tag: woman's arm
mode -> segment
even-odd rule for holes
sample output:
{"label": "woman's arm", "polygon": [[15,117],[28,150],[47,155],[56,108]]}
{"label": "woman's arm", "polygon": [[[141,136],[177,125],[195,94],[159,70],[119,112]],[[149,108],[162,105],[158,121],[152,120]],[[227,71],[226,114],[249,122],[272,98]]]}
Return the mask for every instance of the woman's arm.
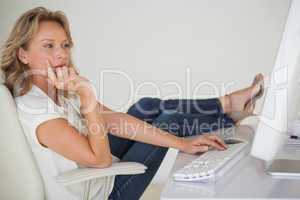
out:
{"label": "woman's arm", "polygon": [[[101,113],[98,112],[99,108],[99,106],[97,103],[96,96],[91,92],[86,92],[86,90],[85,89],[83,93],[79,91],[79,93],[81,104],[80,110],[86,121],[86,123],[88,130],[87,138],[90,145],[91,149],[95,156],[99,159],[99,163],[103,163],[111,165],[112,161],[112,155],[111,157],[110,147],[107,135],[108,132],[105,126],[105,122]],[[96,106],[88,112],[82,112],[82,110],[87,110],[87,108],[92,104],[96,105]]]}
{"label": "woman's arm", "polygon": [[[65,89],[76,92],[79,96],[81,101],[81,106],[80,110],[86,121],[87,127],[87,137],[79,133],[77,129],[71,126],[68,121],[62,118],[50,120],[43,123],[38,126],[36,132],[38,140],[41,144],[53,150],[63,156],[80,164],[91,167],[97,167],[101,168],[110,166],[112,162],[112,158],[104,121],[99,109],[96,99],[96,97],[89,84],[84,78],[77,75],[73,69],[69,69],[69,73],[67,68],[63,67],[64,68],[56,68],[56,74],[49,67],[48,76],[50,81],[57,89]],[[96,105],[92,107],[89,105]]]}
{"label": "woman's arm", "polygon": [[[38,140],[42,145],[49,148],[53,150],[59,154],[84,166],[102,168],[107,167],[111,165],[112,161],[109,144],[107,136],[107,131],[105,128],[103,118],[96,107],[88,112],[83,114],[86,120],[88,129],[87,136],[79,133],[77,129],[71,126],[65,119],[61,118],[49,120],[39,125],[36,132]],[[87,106],[86,96],[81,96],[82,105],[82,109]],[[97,123],[99,128],[101,125],[102,129],[94,129],[93,124]],[[90,103],[91,98],[89,98]]]}
{"label": "woman's arm", "polygon": [[115,112],[98,102],[98,106],[102,114],[108,130],[111,134],[120,137],[130,139],[142,142],[160,146],[165,147],[171,147],[176,148],[185,152],[190,153],[202,152],[208,150],[208,146],[212,146],[220,150],[225,150],[226,146],[223,141],[219,138],[213,135],[199,136],[192,138],[181,138],[171,134],[163,130],[149,124],[143,121],[124,113]]}

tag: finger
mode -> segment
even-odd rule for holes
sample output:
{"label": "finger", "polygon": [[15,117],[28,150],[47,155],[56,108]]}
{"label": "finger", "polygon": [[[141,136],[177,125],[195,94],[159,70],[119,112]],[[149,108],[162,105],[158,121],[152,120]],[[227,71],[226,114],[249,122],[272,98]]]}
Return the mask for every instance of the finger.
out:
{"label": "finger", "polygon": [[63,74],[61,68],[56,68],[56,73],[58,81],[61,81],[63,77]]}
{"label": "finger", "polygon": [[52,68],[52,66],[49,61],[50,60],[46,59],[46,63],[47,67],[48,67]]}
{"label": "finger", "polygon": [[64,67],[63,65],[62,70],[63,81],[67,82],[69,77],[68,69],[65,65]]}
{"label": "finger", "polygon": [[208,135],[208,138],[215,141],[225,148],[227,149],[228,148],[224,141],[219,137],[214,135],[210,135],[209,137]]}
{"label": "finger", "polygon": [[210,146],[214,147],[219,150],[224,150],[225,148],[216,142],[216,141],[205,138],[203,138],[203,143]]}
{"label": "finger", "polygon": [[72,67],[70,67],[69,70],[69,74],[72,80],[73,79],[77,76],[75,69]]}
{"label": "finger", "polygon": [[48,60],[46,61],[48,66],[48,67],[47,71],[49,80],[55,85],[57,83],[57,79],[56,75],[51,66]]}
{"label": "finger", "polygon": [[63,73],[61,69],[60,68],[56,68],[56,72],[57,76],[58,84],[59,89],[62,89],[63,87],[64,80],[63,79]]}
{"label": "finger", "polygon": [[76,76],[77,75],[76,70],[72,67],[70,67],[69,70],[70,75],[72,76]]}

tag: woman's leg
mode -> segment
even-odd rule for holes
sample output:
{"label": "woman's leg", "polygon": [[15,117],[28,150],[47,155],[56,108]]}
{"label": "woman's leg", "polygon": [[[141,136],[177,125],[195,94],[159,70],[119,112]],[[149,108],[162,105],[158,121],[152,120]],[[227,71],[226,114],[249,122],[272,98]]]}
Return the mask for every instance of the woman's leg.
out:
{"label": "woman's leg", "polygon": [[[252,114],[254,109],[256,99],[262,95],[263,91],[263,75],[257,75],[252,85],[249,87],[233,92],[228,95],[223,96],[218,98],[204,99],[174,99],[162,100],[158,98],[153,98],[149,97],[143,98],[136,103],[130,108],[138,112],[142,117],[149,118],[149,123],[151,123],[151,119],[153,119],[153,116],[157,116],[163,112],[174,112],[190,113],[208,115],[215,115],[217,118],[219,114],[226,118],[233,118],[232,114],[238,112]],[[243,118],[235,117],[235,121],[241,120]]]}
{"label": "woman's leg", "polygon": [[121,162],[124,161],[138,162],[144,164],[147,168],[145,174],[129,175],[120,175],[116,176],[112,193],[110,195],[109,200],[138,200],[142,195],[153,178],[166,154],[168,148],[161,147],[143,143],[139,142],[135,142],[126,153],[121,160]]}
{"label": "woman's leg", "polygon": [[209,99],[175,99],[161,100],[160,104],[161,110],[165,111],[166,112],[170,112],[175,111],[183,113],[189,113],[207,115],[214,115],[225,114],[221,103],[219,99],[217,98],[211,98]]}
{"label": "woman's leg", "polygon": [[141,99],[134,104],[129,108],[128,113],[134,113],[133,117],[134,116],[147,122],[152,124],[154,119],[155,119],[163,113],[171,114],[172,113],[186,113],[210,116],[211,119],[215,118],[215,121],[223,120],[232,122],[232,120],[224,111],[219,99],[218,98],[204,99],[174,99],[162,100],[158,98],[145,97]]}
{"label": "woman's leg", "polygon": [[[154,176],[160,165],[166,153],[168,148],[160,147],[135,141],[117,137],[110,134],[108,135],[112,154],[116,156],[122,160],[120,161],[128,161],[137,162],[145,164],[147,168],[146,172],[142,175],[122,175],[116,176],[113,190],[109,198],[111,200],[122,200],[126,199],[135,200],[139,199]],[[129,109],[127,113],[135,117],[145,121],[149,120],[154,122],[154,118],[157,118],[157,115],[143,115],[134,109]]]}
{"label": "woman's leg", "polygon": [[[139,119],[147,122],[151,124],[160,114],[160,111],[157,112],[157,108],[158,102],[161,99],[147,98],[143,98],[138,101],[138,102],[134,104],[128,109],[127,114],[128,114],[135,117]],[[121,159],[130,148],[135,142],[135,141],[122,138],[109,134],[108,137],[109,137],[111,152],[116,156]],[[141,109],[146,110],[142,112],[141,113]]]}
{"label": "woman's leg", "polygon": [[204,99],[173,99],[163,100],[159,98],[145,97],[138,101],[129,108],[129,111],[133,111],[137,113],[144,118],[148,118],[152,119],[156,117],[163,112],[170,112],[174,111],[186,113],[193,113],[209,115],[214,114],[222,114],[224,113],[221,102],[218,98]]}

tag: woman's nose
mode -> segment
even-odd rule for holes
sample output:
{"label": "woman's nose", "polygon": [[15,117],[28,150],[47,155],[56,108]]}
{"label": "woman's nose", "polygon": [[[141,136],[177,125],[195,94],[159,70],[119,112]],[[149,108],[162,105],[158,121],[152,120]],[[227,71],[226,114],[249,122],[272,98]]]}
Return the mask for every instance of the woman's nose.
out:
{"label": "woman's nose", "polygon": [[64,60],[68,58],[68,54],[65,49],[61,48],[59,48],[56,53],[56,58],[62,60]]}

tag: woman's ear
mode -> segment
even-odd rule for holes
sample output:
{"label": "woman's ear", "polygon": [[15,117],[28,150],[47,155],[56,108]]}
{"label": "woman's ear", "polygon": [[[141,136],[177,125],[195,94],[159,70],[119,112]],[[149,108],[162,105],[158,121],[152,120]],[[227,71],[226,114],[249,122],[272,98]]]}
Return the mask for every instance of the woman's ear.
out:
{"label": "woman's ear", "polygon": [[20,47],[17,52],[17,55],[20,61],[24,64],[28,64],[28,58],[26,50],[25,50],[21,47]]}

